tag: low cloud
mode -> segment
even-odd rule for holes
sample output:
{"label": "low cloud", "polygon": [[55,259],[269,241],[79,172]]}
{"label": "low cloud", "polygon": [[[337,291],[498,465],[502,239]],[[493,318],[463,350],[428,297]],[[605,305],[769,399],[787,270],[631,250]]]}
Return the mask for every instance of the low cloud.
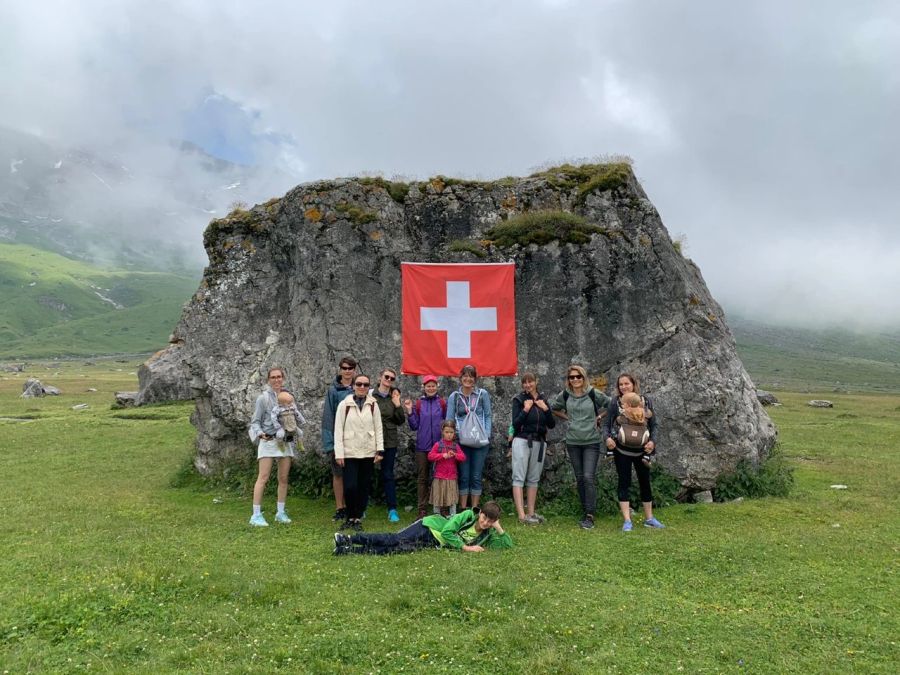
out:
{"label": "low cloud", "polygon": [[[637,173],[673,235],[683,233],[714,294],[727,305],[761,318],[845,325],[900,325],[898,305],[871,290],[896,288],[900,246],[898,230],[900,167],[900,74],[900,8],[894,2],[757,2],[745,4],[593,1],[435,4],[346,2],[298,3],[121,3],[12,0],[0,7],[0,38],[5,46],[0,79],[11,95],[0,110],[0,125],[89,146],[194,140],[222,155],[275,166],[295,182],[370,171],[423,177],[437,172],[484,177],[526,173],[534,165],[559,159],[617,153],[633,156]],[[216,116],[204,101],[219,96],[233,116]]]}

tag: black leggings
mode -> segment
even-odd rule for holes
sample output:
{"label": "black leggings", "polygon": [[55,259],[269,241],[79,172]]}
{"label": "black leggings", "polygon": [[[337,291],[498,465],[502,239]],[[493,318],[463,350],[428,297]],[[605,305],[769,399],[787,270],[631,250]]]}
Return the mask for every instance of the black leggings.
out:
{"label": "black leggings", "polygon": [[626,456],[616,449],[615,454],[615,464],[618,477],[618,498],[620,502],[630,501],[631,472],[633,467],[638,479],[641,501],[649,503],[653,500],[650,481],[650,470],[643,462],[640,457],[634,457]]}
{"label": "black leggings", "polygon": [[361,519],[367,505],[372,482],[374,463],[374,458],[346,458],[343,471],[344,485],[344,495],[346,504],[348,521]]}
{"label": "black leggings", "polygon": [[438,547],[439,543],[429,528],[423,525],[421,518],[397,533],[357,533],[350,536],[351,547],[349,553],[383,555],[416,551],[421,549]]}

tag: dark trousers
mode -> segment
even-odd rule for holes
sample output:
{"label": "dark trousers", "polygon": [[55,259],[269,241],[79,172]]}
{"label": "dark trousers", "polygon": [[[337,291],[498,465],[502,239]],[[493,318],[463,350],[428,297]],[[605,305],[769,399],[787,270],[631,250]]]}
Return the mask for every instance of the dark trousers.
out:
{"label": "dark trousers", "polygon": [[425,512],[428,507],[430,497],[431,477],[431,463],[428,459],[428,453],[417,451],[415,453],[417,484],[417,505],[419,513]]}
{"label": "dark trousers", "polygon": [[630,493],[632,466],[637,475],[642,502],[649,502],[653,500],[650,481],[650,469],[642,462],[640,457],[633,457],[627,456],[616,450],[615,455],[615,464],[618,477],[618,497],[620,502],[630,501]]}
{"label": "dark trousers", "polygon": [[600,454],[600,443],[585,445],[567,445],[567,449],[577,483],[577,488],[582,507],[585,515],[594,515],[596,511],[596,473],[598,461]]}
{"label": "dark trousers", "polygon": [[396,482],[394,470],[397,453],[397,448],[385,448],[383,457],[380,463],[380,472],[386,504],[388,509],[397,509]]}
{"label": "dark trousers", "polygon": [[350,536],[351,547],[349,553],[383,555],[416,551],[426,548],[437,548],[440,544],[429,529],[423,525],[421,518],[397,533],[357,533]]}
{"label": "dark trousers", "polygon": [[367,504],[372,480],[374,464],[374,458],[346,458],[343,471],[344,483],[344,493],[347,511],[347,520],[361,519]]}

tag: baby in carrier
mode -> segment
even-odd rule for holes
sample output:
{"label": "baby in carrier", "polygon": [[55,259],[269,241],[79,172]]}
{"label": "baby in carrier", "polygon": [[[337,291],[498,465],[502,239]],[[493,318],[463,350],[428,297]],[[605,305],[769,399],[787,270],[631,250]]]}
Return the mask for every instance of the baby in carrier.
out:
{"label": "baby in carrier", "polygon": [[288,391],[280,391],[277,396],[277,405],[271,410],[271,419],[276,431],[276,438],[280,441],[292,443],[298,440],[303,435],[299,425],[305,424],[305,420],[297,407],[293,396]]}
{"label": "baby in carrier", "polygon": [[645,447],[650,438],[648,419],[652,416],[652,412],[645,408],[643,398],[634,392],[629,392],[621,397],[620,401],[621,405],[619,415],[616,420],[618,431],[616,439],[619,450],[626,455],[636,457],[640,456],[643,462],[649,466],[652,461],[653,451],[646,452]]}

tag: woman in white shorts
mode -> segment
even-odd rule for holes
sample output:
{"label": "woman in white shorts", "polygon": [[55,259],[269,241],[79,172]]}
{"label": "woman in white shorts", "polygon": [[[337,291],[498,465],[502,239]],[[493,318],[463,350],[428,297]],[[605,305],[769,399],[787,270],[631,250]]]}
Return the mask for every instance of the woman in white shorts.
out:
{"label": "woman in white shorts", "polygon": [[285,503],[288,487],[288,478],[292,459],[295,455],[295,443],[277,440],[271,412],[277,404],[277,395],[282,391],[285,377],[283,369],[274,366],[267,373],[268,386],[257,398],[249,429],[250,442],[257,443],[258,474],[253,493],[253,514],[249,522],[251,526],[266,527],[268,523],[262,515],[261,502],[274,460],[278,461],[278,477],[276,522],[287,524],[291,522],[285,510]]}
{"label": "woman in white shorts", "polygon": [[[520,523],[529,524],[539,524],[544,521],[543,517],[535,513],[536,495],[545,457],[547,430],[555,427],[555,420],[546,397],[538,392],[536,376],[532,373],[526,371],[521,378],[523,391],[513,398],[511,406],[513,435],[511,451],[512,479],[512,492]],[[524,501],[523,488],[527,493],[527,514]]]}

